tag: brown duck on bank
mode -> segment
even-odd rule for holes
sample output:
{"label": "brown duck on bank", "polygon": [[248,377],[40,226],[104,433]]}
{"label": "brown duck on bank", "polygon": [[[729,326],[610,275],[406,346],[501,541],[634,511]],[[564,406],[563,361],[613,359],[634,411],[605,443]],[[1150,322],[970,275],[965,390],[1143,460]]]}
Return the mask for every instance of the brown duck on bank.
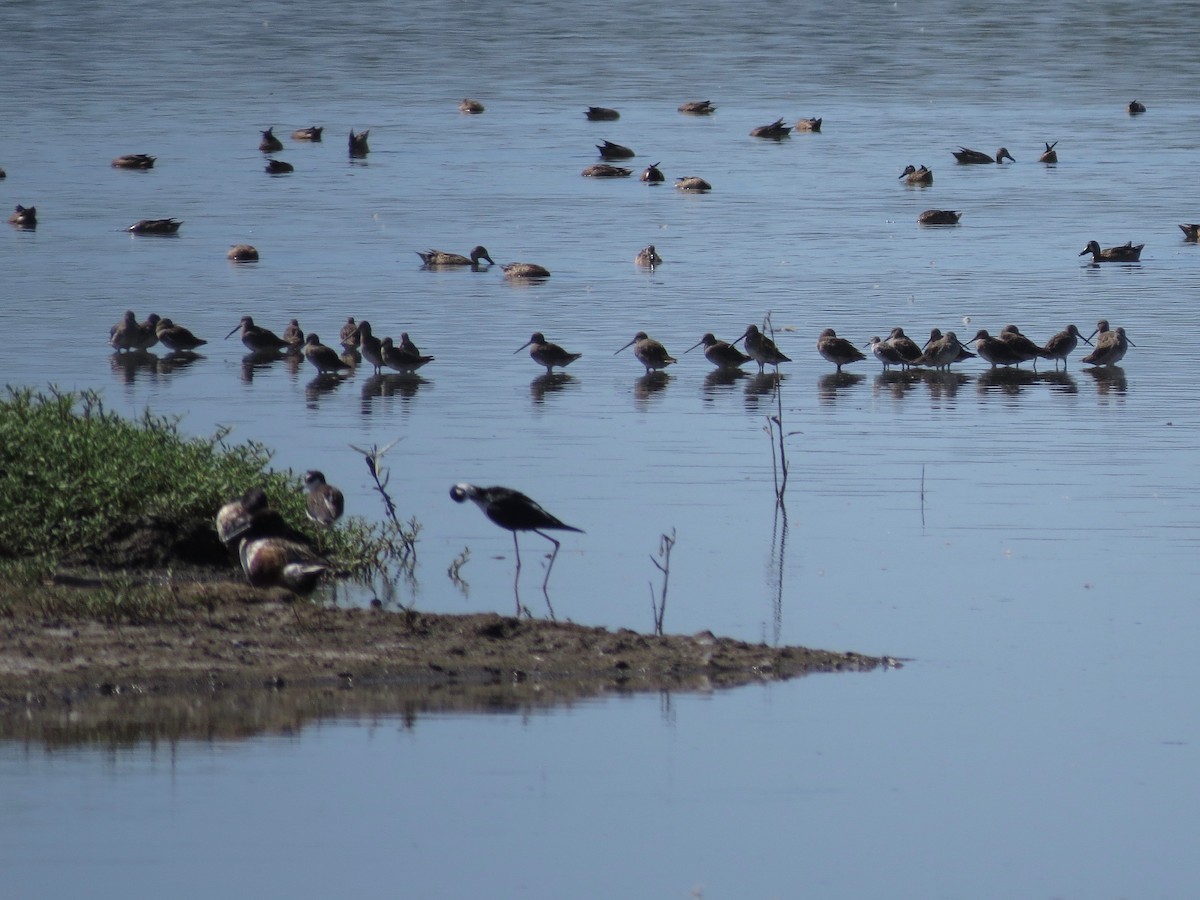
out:
{"label": "brown duck on bank", "polygon": [[1144,244],[1133,245],[1131,241],[1123,245],[1102,249],[1097,241],[1093,240],[1077,255],[1081,256],[1091,253],[1093,263],[1108,262],[1134,262],[1139,261]]}
{"label": "brown duck on bank", "polygon": [[261,132],[262,137],[259,146],[259,150],[266,153],[282,151],[283,147],[282,141],[273,134],[273,126]]}
{"label": "brown duck on bank", "polygon": [[126,154],[116,158],[111,162],[112,167],[117,168],[143,170],[152,169],[157,158],[146,154]]}
{"label": "brown duck on bank", "polygon": [[1005,147],[1001,147],[994,158],[983,152],[963,147],[952,153],[960,164],[1002,164],[1004,159],[1016,162]]}
{"label": "brown duck on bank", "polygon": [[176,234],[183,222],[172,218],[165,219],[152,219],[140,220],[126,229],[129,233],[136,234],[169,235]]}
{"label": "brown duck on bank", "polygon": [[585,113],[586,118],[590,121],[612,121],[617,120],[621,117],[619,113],[616,109],[594,106],[589,106]]}
{"label": "brown duck on bank", "polygon": [[899,177],[899,179],[904,180],[907,184],[920,185],[931,185],[933,182],[933,172],[924,165],[922,165],[918,168],[910,164],[905,169]]}

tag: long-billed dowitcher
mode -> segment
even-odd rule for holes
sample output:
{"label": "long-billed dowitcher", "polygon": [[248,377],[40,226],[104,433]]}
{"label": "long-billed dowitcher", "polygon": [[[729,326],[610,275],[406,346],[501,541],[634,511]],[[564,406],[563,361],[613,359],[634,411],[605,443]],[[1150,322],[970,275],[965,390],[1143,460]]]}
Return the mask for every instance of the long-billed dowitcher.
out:
{"label": "long-billed dowitcher", "polygon": [[621,118],[618,110],[610,108],[594,106],[589,106],[585,112],[586,118],[590,121],[612,121]]}
{"label": "long-billed dowitcher", "polygon": [[451,498],[459,503],[472,500],[494,524],[512,532],[516,557],[516,569],[519,577],[521,563],[517,531],[532,531],[550,541],[554,546],[547,568],[543,586],[545,591],[561,543],[543,530],[558,530],[582,533],[582,529],[564,523],[526,495],[513,489],[499,486],[481,487],[466,483],[460,483],[453,486],[450,491]]}
{"label": "long-billed dowitcher", "polygon": [[549,270],[538,264],[522,262],[500,265],[505,278],[516,279],[546,278],[551,276]]}
{"label": "long-billed dowitcher", "polygon": [[1099,320],[1096,329],[1091,336],[1096,338],[1093,351],[1081,359],[1083,363],[1094,366],[1114,366],[1123,359],[1129,346],[1136,346],[1128,338],[1123,327],[1119,327],[1114,331],[1109,328],[1108,320]]}
{"label": "long-billed dowitcher", "polygon": [[136,315],[132,310],[126,310],[121,321],[110,328],[109,344],[117,351],[135,351],[140,349],[145,338],[142,332],[142,327],[137,320]]}
{"label": "long-billed dowitcher", "polygon": [[596,145],[598,151],[601,158],[606,160],[625,159],[633,158],[636,154],[631,148],[606,140],[602,144]]}
{"label": "long-billed dowitcher", "polygon": [[199,347],[208,344],[206,340],[198,338],[195,334],[185,327],[174,324],[170,318],[161,318],[156,325],[156,334],[159,341],[170,351],[179,353],[193,351]]}
{"label": "long-billed dowitcher", "polygon": [[1047,342],[1044,348],[1044,354],[1046,358],[1053,359],[1057,371],[1059,361],[1062,361],[1065,369],[1068,356],[1076,349],[1078,342],[1082,340],[1090,345],[1090,340],[1083,337],[1074,324],[1069,324],[1065,329],[1052,336]]}
{"label": "long-billed dowitcher", "polygon": [[257,261],[259,258],[259,251],[254,246],[247,244],[238,244],[231,247],[227,254],[227,258],[232,261],[239,262],[244,262]]}
{"label": "long-billed dowitcher", "polygon": [[425,251],[416,251],[425,266],[430,268],[467,266],[478,268],[481,260],[486,260],[490,265],[495,263],[484,246],[478,245],[471,250],[469,256],[433,249]]}
{"label": "long-billed dowitcher", "polygon": [[277,175],[282,174],[286,174],[294,172],[294,166],[284,161],[273,158],[269,159],[265,167],[265,171],[269,174]]}
{"label": "long-billed dowitcher", "polygon": [[1130,102],[1127,106],[1127,111],[1131,116],[1147,112],[1144,104],[1135,99]]}
{"label": "long-billed dowitcher", "polygon": [[1091,240],[1087,245],[1078,255],[1082,256],[1091,253],[1093,263],[1108,262],[1134,262],[1139,261],[1144,244],[1133,245],[1131,240],[1126,244],[1102,249],[1097,241]]}
{"label": "long-billed dowitcher", "polygon": [[762,374],[766,365],[778,366],[781,362],[788,362],[792,360],[782,353],[771,338],[760,331],[757,325],[750,323],[742,335],[732,343],[736,344],[744,339],[746,351],[758,365]]}
{"label": "long-billed dowitcher", "polygon": [[1038,161],[1047,164],[1058,163],[1058,156],[1055,148],[1058,142],[1054,142],[1045,142],[1045,150],[1040,156]]}
{"label": "long-billed dowitcher", "polygon": [[366,156],[370,150],[368,140],[370,129],[365,130],[357,134],[351,129],[349,133],[348,145],[349,151],[349,155],[354,158],[361,158]]}
{"label": "long-billed dowitcher", "polygon": [[255,324],[251,316],[247,315],[242,317],[238,325],[226,335],[226,340],[240,329],[242,342],[245,347],[252,352],[257,353],[265,351],[281,351],[287,348],[287,343],[275,333],[264,327]]}
{"label": "long-billed dowitcher", "polygon": [[483,103],[477,100],[470,98],[464,98],[459,105],[460,112],[473,115],[482,113],[486,110]]}
{"label": "long-billed dowitcher", "polygon": [[947,371],[952,363],[974,358],[976,354],[966,349],[958,339],[955,332],[949,331],[944,334],[937,328],[933,328],[921,356],[914,364]]}
{"label": "long-billed dowitcher", "polygon": [[645,267],[653,268],[664,262],[657,252],[655,245],[651,244],[638,251],[635,257],[635,264]]}
{"label": "long-billed dowitcher", "polygon": [[606,163],[600,163],[587,166],[581,173],[583,177],[614,178],[629,177],[632,173],[632,169],[617,166]]}
{"label": "long-billed dowitcher", "polygon": [[712,187],[710,183],[698,176],[684,176],[676,179],[675,186],[679,191],[699,193],[711,191]]}
{"label": "long-billed dowitcher", "polygon": [[959,164],[1002,164],[1005,159],[1015,162],[1015,160],[1006,148],[1002,147],[997,151],[995,158],[983,152],[963,147],[956,151],[951,151]]}
{"label": "long-billed dowitcher", "polygon": [[678,361],[669,355],[663,344],[651,338],[643,331],[639,331],[632,340],[614,352],[614,356],[632,345],[634,356],[645,366],[647,375],[656,370],[661,370]]}
{"label": "long-billed dowitcher", "polygon": [[840,373],[842,366],[866,359],[865,355],[848,340],[838,337],[834,329],[826,328],[820,333],[817,343],[817,349],[821,356],[836,366],[838,372]]}
{"label": "long-billed dowitcher", "polygon": [[37,227],[37,219],[36,206],[27,207],[17,204],[14,211],[8,218],[8,223],[16,226],[21,229],[32,230]]}
{"label": "long-billed dowitcher", "polygon": [[314,126],[298,128],[292,132],[291,137],[294,141],[321,142],[324,126]]}
{"label": "long-billed dowitcher", "polygon": [[139,323],[139,339],[137,345],[132,349],[141,350],[147,350],[159,342],[159,338],[157,332],[158,325],[161,320],[160,316],[155,313],[150,313],[145,320]]}
{"label": "long-billed dowitcher", "polygon": [[895,327],[890,331],[887,343],[895,349],[903,359],[905,366],[913,365],[922,355],[922,348],[906,335],[902,327]]}
{"label": "long-billed dowitcher", "polygon": [[146,154],[139,153],[137,154],[128,154],[122,155],[114,159],[111,164],[113,168],[118,168],[144,170],[152,168],[157,158]]}
{"label": "long-billed dowitcher", "polygon": [[358,326],[354,317],[350,315],[341,327],[339,334],[339,341],[343,347],[350,348],[357,348],[359,344]]}
{"label": "long-billed dowitcher", "polygon": [[306,492],[306,511],[309,518],[316,523],[325,527],[330,527],[343,515],[345,502],[343,492],[336,487],[327,483],[324,474],[318,470],[308,470],[303,477]]}
{"label": "long-billed dowitcher", "polygon": [[569,352],[560,346],[547,341],[541,331],[533,333],[529,341],[515,351],[513,355],[530,346],[530,357],[538,364],[546,368],[547,374],[552,374],[552,369],[556,366],[563,368],[580,358],[582,354]]}
{"label": "long-billed dowitcher", "polygon": [[708,115],[716,111],[716,107],[711,100],[704,100],[700,101],[688,101],[679,105],[678,110],[679,112],[692,115]]}
{"label": "long-billed dowitcher", "polygon": [[938,209],[928,209],[919,214],[918,219],[918,223],[922,225],[955,225],[959,223],[962,213],[957,211]]}
{"label": "long-billed dowitcher", "polygon": [[1183,231],[1185,241],[1194,242],[1200,241],[1200,224],[1180,224],[1178,227]]}
{"label": "long-billed dowitcher", "polygon": [[1048,358],[1045,349],[1023,334],[1016,325],[1010,324],[1003,327],[998,338],[1007,344],[1020,358],[1019,362],[1032,361],[1035,369],[1037,358]]}
{"label": "long-billed dowitcher", "polygon": [[1017,365],[1025,358],[1013,345],[997,337],[991,336],[987,330],[980,329],[968,343],[974,343],[977,355],[989,363],[992,367]]}
{"label": "long-billed dowitcher", "polygon": [[712,332],[706,334],[695,344],[684,353],[690,352],[703,344],[705,358],[719,369],[734,369],[739,368],[745,363],[751,361],[752,357],[744,353],[732,344],[717,339]]}
{"label": "long-billed dowitcher", "polygon": [[904,180],[907,184],[922,185],[929,185],[933,183],[933,175],[932,170],[927,168],[924,164],[917,168],[909,163],[899,177],[900,180]]}
{"label": "long-billed dowitcher", "polygon": [[381,339],[374,335],[371,323],[365,319],[359,322],[357,329],[359,342],[357,346],[363,357],[373,368],[375,374],[380,374],[383,366],[382,344]]}
{"label": "long-billed dowitcher", "polygon": [[906,361],[897,349],[888,342],[877,336],[873,336],[868,343],[872,353],[881,364],[884,371],[888,371],[892,365],[906,366]]}
{"label": "long-billed dowitcher", "polygon": [[401,347],[395,346],[391,337],[384,337],[380,343],[380,352],[383,363],[388,367],[405,374],[411,374],[426,364],[435,360],[432,355],[422,355],[410,341],[407,346],[404,345],[407,335],[403,335]]}
{"label": "long-billed dowitcher", "polygon": [[750,132],[751,137],[775,140],[780,140],[789,136],[791,132],[791,127],[785,124],[783,118],[781,117],[771,123],[753,128]]}
{"label": "long-billed dowitcher", "polygon": [[281,336],[283,340],[290,350],[294,351],[301,350],[305,340],[305,334],[299,324],[298,319],[292,318],[285,328]]}
{"label": "long-billed dowitcher", "polygon": [[802,118],[797,121],[793,129],[798,132],[808,132],[817,133],[821,132],[822,118],[818,117],[812,117],[808,118]]}
{"label": "long-billed dowitcher", "polygon": [[273,127],[270,127],[261,133],[262,137],[259,146],[259,150],[264,153],[277,152],[283,150],[283,145],[281,140],[273,134]]}
{"label": "long-billed dowitcher", "polygon": [[639,176],[640,181],[650,184],[656,184],[664,182],[666,177],[659,167],[662,163],[655,163],[646,167]]}
{"label": "long-billed dowitcher", "polygon": [[314,332],[308,334],[303,349],[303,355],[317,370],[320,375],[331,374],[337,374],[350,371],[352,367],[346,364],[336,351],[331,348],[320,343],[319,336]]}
{"label": "long-billed dowitcher", "polygon": [[127,228],[126,230],[133,234],[172,235],[177,233],[183,221],[172,218],[164,219],[148,219],[140,220]]}
{"label": "long-billed dowitcher", "polygon": [[[399,349],[406,353],[417,355],[421,354],[419,347],[412,341],[408,332],[402,332],[400,338]],[[432,362],[432,357],[429,358]]]}

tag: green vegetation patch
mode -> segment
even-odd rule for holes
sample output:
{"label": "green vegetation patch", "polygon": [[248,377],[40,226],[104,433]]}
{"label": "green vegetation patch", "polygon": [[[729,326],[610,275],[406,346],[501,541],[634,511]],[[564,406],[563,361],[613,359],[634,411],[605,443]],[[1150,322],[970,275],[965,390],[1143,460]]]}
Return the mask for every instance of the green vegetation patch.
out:
{"label": "green vegetation patch", "polygon": [[176,420],[145,412],[138,420],[127,420],[105,409],[97,392],[65,393],[52,389],[45,393],[9,386],[0,400],[0,558],[41,560],[43,564],[82,563],[117,568],[179,563],[229,565],[229,555],[216,538],[212,519],[220,506],[256,485],[264,488],[271,502],[293,526],[312,535],[320,550],[346,573],[360,573],[389,564],[403,548],[412,551],[417,525],[411,522],[407,533],[396,523],[373,524],[352,516],[334,529],[318,530],[306,519],[302,483],[294,472],[270,470],[271,451],[261,443],[226,444],[227,430],[207,438],[184,437]]}

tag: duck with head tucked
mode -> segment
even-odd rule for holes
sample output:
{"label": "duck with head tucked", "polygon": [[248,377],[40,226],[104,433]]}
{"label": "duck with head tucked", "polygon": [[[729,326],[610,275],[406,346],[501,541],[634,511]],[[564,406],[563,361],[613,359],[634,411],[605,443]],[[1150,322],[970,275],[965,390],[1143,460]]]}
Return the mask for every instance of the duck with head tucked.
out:
{"label": "duck with head tucked", "polygon": [[704,179],[697,176],[685,176],[676,179],[675,186],[678,190],[693,193],[700,193],[712,191],[712,185]]}
{"label": "duck with head tucked", "polygon": [[651,244],[638,251],[635,257],[635,264],[641,266],[653,269],[662,263],[662,259],[656,251],[655,245]]}
{"label": "duck with head tucked", "polygon": [[173,218],[153,219],[140,220],[126,229],[129,233],[136,234],[170,235],[176,234],[183,222]]}
{"label": "duck with head tucked", "polygon": [[716,107],[711,100],[705,100],[701,101],[689,101],[681,104],[678,108],[679,112],[691,115],[708,115],[716,111]]}
{"label": "duck with head tucked", "polygon": [[617,166],[606,163],[598,163],[587,167],[581,173],[583,177],[614,178],[627,177],[632,174],[632,169]]}
{"label": "duck with head tucked", "polygon": [[125,154],[114,159],[111,164],[114,168],[145,170],[152,168],[157,158],[146,154]]}
{"label": "duck with head tucked", "polygon": [[321,142],[324,128],[316,125],[297,129],[293,131],[291,136],[293,140],[299,141],[316,142]]}
{"label": "duck with head tucked", "polygon": [[959,164],[1002,164],[1005,159],[1016,162],[1007,149],[1003,147],[999,148],[994,158],[983,152],[963,147],[959,150],[952,152]]}
{"label": "duck with head tucked", "polygon": [[585,113],[586,118],[590,121],[612,121],[617,120],[621,117],[619,113],[616,109],[594,106],[589,106]]}
{"label": "duck with head tucked", "polygon": [[539,264],[520,262],[500,265],[505,278],[510,279],[541,279],[550,277],[550,271]]}
{"label": "duck with head tucked", "polygon": [[464,98],[459,105],[459,109],[461,113],[474,115],[483,113],[486,110],[484,104],[477,100],[469,98]]}
{"label": "duck with head tucked", "polygon": [[930,209],[922,212],[918,217],[918,223],[922,225],[957,225],[963,213],[952,210]]}

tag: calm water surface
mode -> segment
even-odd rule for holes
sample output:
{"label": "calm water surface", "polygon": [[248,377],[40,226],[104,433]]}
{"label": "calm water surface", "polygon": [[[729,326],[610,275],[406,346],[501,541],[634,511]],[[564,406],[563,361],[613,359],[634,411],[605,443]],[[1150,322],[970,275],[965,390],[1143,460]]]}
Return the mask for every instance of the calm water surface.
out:
{"label": "calm water surface", "polygon": [[[1197,633],[1196,363],[1182,339],[1194,331],[1200,253],[1175,227],[1200,217],[1194,168],[1200,118],[1188,80],[1198,33],[1187,3],[1109,4],[1021,13],[987,3],[850,3],[840,10],[778,12],[771,4],[566,4],[550,0],[482,13],[468,4],[245,4],[224,12],[172,2],[81,10],[30,2],[0,8],[15,53],[5,55],[0,201],[39,207],[38,231],[0,233],[0,323],[15,340],[0,361],[5,383],[99,389],[112,409],[182,415],[185,431],[267,442],[281,467],[323,469],[357,515],[380,516],[361,458],[347,446],[398,443],[387,457],[399,506],[422,523],[417,586],[400,585],[398,599],[428,611],[512,610],[511,538],[446,493],[459,480],[517,486],[587,534],[566,536],[550,587],[557,615],[592,624],[647,629],[658,536],[675,529],[667,628],[914,658],[902,672],[807,681],[708,697],[636,698],[535,715],[332,721],[285,738],[77,752],[1,746],[0,893],[16,896],[261,893],[461,896],[834,897],[1189,896],[1200,876],[1191,853],[1197,766],[1191,664]],[[1121,370],[1050,376],[992,379],[977,361],[952,379],[883,378],[872,360],[836,379],[813,345],[826,326],[860,343],[899,324],[919,338],[934,326],[966,336],[1014,322],[1039,341],[1073,321],[1087,334],[1103,316],[1136,341]],[[250,368],[230,330],[245,313],[278,331],[293,317],[331,342],[347,315],[370,319],[379,334],[409,333],[437,359],[414,380],[356,375],[328,390],[307,365]],[[769,385],[751,376],[721,383],[691,345],[707,330],[729,340],[770,311],[784,353],[783,406],[792,471],[785,521],[775,515],[766,417],[777,408]],[[129,369],[113,361],[103,337],[125,308],[168,315],[210,340],[202,359],[184,368]],[[708,178],[711,195],[578,176],[606,138],[636,149],[631,165]],[[479,242],[499,261],[539,261],[555,274],[542,285],[508,285],[497,271],[422,271],[415,249],[466,251]],[[550,386],[520,347],[534,329],[585,355]],[[1140,266],[1087,267],[1076,254],[1088,240],[1147,243]],[[681,359],[650,383],[623,344],[644,329]],[[764,144],[746,133],[778,117],[824,116],[824,131]],[[275,125],[295,174],[265,176],[257,131]],[[541,615],[539,538],[530,536],[520,599]],[[183,218],[177,239],[132,238],[121,230],[141,217]],[[1016,164],[957,168],[951,149],[1011,150]],[[930,206],[964,211],[957,228],[919,229],[915,216]],[[133,151],[160,157],[148,173],[110,170],[109,159]],[[351,163],[343,142],[349,129],[371,128],[371,156]],[[935,169],[932,188],[907,188],[895,178],[908,162]],[[259,246],[261,263],[233,267],[223,253],[238,241]],[[719,105],[711,119],[677,115],[677,103],[707,97]],[[323,144],[297,145],[285,136],[309,123],[328,126]],[[466,592],[449,583],[445,567],[467,546]],[[585,122],[588,104],[619,107],[620,122]],[[666,261],[651,273],[631,261],[650,242]],[[1057,167],[1036,163],[1044,141],[1059,141]],[[464,95],[488,105],[481,117],[456,112]]]}

